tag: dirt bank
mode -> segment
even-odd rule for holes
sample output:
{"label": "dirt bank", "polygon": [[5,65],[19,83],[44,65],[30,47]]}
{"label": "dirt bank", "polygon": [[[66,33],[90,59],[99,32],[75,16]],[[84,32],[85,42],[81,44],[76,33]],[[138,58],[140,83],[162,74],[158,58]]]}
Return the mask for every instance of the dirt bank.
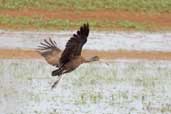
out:
{"label": "dirt bank", "polygon": [[88,11],[65,10],[50,11],[44,10],[25,9],[23,10],[0,10],[0,16],[21,16],[35,17],[40,17],[44,19],[62,19],[75,21],[80,20],[90,19],[97,20],[104,20],[102,21],[108,20],[112,21],[125,20],[139,22],[144,23],[148,23],[156,25],[160,27],[161,26],[170,27],[171,25],[171,14],[169,13],[150,13],[138,12],[118,11],[106,10]]}
{"label": "dirt bank", "polygon": [[[88,57],[95,55],[97,55],[101,57],[99,58],[106,59],[140,59],[157,60],[171,60],[171,52],[162,52],[156,51],[152,52],[152,51],[147,52],[143,51],[128,51],[124,50],[118,51],[104,51],[88,50],[84,50],[83,52],[83,56]],[[17,59],[15,58],[24,59],[43,59],[36,51],[30,50],[20,50],[14,49],[16,50],[6,49],[1,49],[0,52],[0,58],[3,59]]]}

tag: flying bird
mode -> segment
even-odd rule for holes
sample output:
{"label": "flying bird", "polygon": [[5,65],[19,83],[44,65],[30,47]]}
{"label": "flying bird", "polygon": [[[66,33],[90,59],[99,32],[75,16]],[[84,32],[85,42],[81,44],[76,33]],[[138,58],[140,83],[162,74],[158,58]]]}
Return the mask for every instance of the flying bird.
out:
{"label": "flying bird", "polygon": [[56,80],[52,86],[53,89],[56,85],[57,85],[63,74],[68,73],[74,70],[79,67],[79,65],[83,64],[84,63],[88,63],[94,61],[98,61],[99,59],[99,57],[98,56],[94,56],[90,58],[85,58],[82,56],[81,55],[82,49],[84,45],[87,41],[87,38],[89,34],[89,24],[87,23],[88,24],[83,24],[78,31],[74,34],[72,36],[68,41],[66,44],[65,48],[63,51],[57,47],[57,43],[51,39],[49,37],[49,40],[44,39],[44,41],[40,43],[40,45],[38,49],[38,51],[45,59],[49,64],[55,66],[57,69],[53,71],[52,72],[52,76],[57,76],[59,77],[57,81]]}

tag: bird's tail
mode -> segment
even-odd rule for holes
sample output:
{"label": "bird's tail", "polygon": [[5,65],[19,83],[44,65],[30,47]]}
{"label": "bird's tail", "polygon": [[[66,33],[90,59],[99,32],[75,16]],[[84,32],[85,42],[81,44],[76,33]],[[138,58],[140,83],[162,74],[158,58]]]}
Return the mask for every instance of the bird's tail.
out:
{"label": "bird's tail", "polygon": [[63,70],[64,69],[60,68],[59,69],[52,71],[52,76],[58,76],[62,75]]}

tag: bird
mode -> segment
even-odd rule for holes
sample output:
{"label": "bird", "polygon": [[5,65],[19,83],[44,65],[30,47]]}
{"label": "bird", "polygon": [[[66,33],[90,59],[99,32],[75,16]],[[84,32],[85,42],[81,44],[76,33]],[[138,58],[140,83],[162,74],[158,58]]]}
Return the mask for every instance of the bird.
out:
{"label": "bird", "polygon": [[73,34],[67,42],[63,51],[62,50],[58,48],[57,43],[50,38],[48,40],[46,39],[43,40],[38,47],[38,52],[44,57],[48,64],[49,64],[56,67],[57,69],[53,71],[52,71],[51,75],[53,76],[57,76],[59,77],[58,80],[55,81],[51,87],[52,88],[53,88],[58,84],[60,79],[61,79],[63,74],[71,72],[80,66],[81,64],[95,61],[99,61],[100,58],[97,56],[93,56],[89,58],[86,58],[81,55],[82,49],[87,40],[89,33],[90,29],[89,28],[89,24],[87,23],[80,26],[79,30],[77,30],[77,32]]}

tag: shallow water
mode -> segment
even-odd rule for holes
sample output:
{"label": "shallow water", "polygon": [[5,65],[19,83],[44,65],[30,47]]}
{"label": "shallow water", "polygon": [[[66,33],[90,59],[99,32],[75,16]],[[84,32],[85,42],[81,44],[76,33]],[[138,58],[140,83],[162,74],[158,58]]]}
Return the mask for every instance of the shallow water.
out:
{"label": "shallow water", "polygon": [[86,114],[133,114],[167,114],[171,113],[171,61],[163,61],[129,60],[125,60],[105,61],[97,62],[90,64],[85,64],[81,65],[78,69],[71,73],[64,75],[63,79],[55,89],[51,90],[50,87],[55,80],[55,78],[50,76],[51,71],[55,69],[41,60],[19,60],[1,59],[0,62],[1,66],[0,67],[0,113],[3,114]]}
{"label": "shallow water", "polygon": [[[169,32],[158,33],[142,32],[99,32],[91,31],[89,37],[87,44],[84,47],[84,49],[108,50],[121,50],[119,49],[128,50],[133,50],[154,51],[171,51],[171,33]],[[72,35],[75,31],[70,31],[50,32],[18,32],[0,31],[0,48],[20,48],[31,49],[35,49],[43,39],[51,38],[55,40],[60,48],[64,49],[65,45],[67,41]]]}
{"label": "shallow water", "polygon": [[[171,113],[171,61],[158,61],[136,60],[114,60],[108,61],[104,60],[90,64],[81,65],[78,69],[71,73],[65,75],[57,87],[53,90],[49,89],[56,78],[50,76],[51,72],[54,68],[46,63],[44,60],[5,59],[0,59],[0,107],[0,114],[116,114],[167,114]],[[84,48],[85,49],[110,50],[124,49],[129,50],[158,51],[171,51],[171,33],[167,32],[163,33],[124,32],[96,32],[92,31],[88,41]],[[50,37],[56,41],[59,47],[63,49],[67,41],[73,33],[73,31],[67,32],[18,32],[0,31],[0,48],[5,48],[35,49],[40,42],[44,39]]]}

